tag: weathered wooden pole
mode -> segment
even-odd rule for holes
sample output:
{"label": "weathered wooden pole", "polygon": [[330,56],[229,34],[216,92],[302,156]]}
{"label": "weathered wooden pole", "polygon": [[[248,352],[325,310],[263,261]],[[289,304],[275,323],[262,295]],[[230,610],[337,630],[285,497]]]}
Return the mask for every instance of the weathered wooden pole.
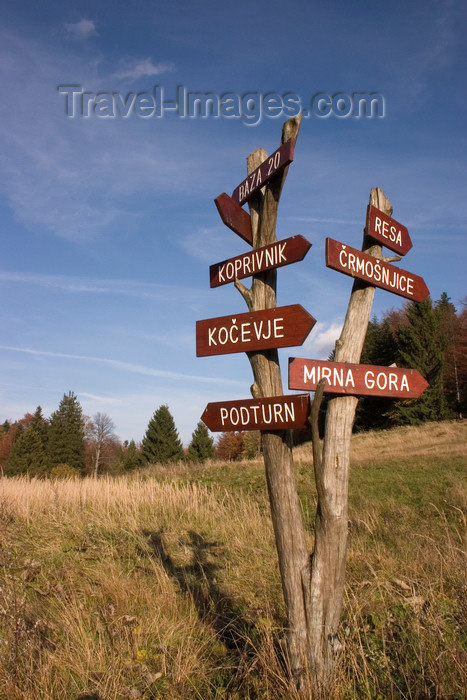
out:
{"label": "weathered wooden pole", "polygon": [[[337,635],[343,600],[348,530],[348,493],[351,435],[358,398],[354,396],[339,396],[330,399],[328,403],[322,457],[315,448],[314,466],[318,500],[315,527],[315,543],[311,567],[311,577],[308,584],[310,603],[308,629],[311,657],[311,670],[314,688],[325,698],[332,682],[336,659],[340,646]],[[359,363],[370,317],[375,288],[355,279],[353,286],[345,320],[340,337],[335,346],[335,362]],[[373,188],[369,202],[388,215],[392,214],[392,206],[380,188]],[[365,230],[362,248],[366,253],[384,260],[381,247],[368,238]]]}
{"label": "weathered wooden pole", "polygon": [[[287,639],[288,662],[298,687],[304,687],[309,661],[306,602],[303,581],[309,574],[309,555],[307,551],[306,539],[296,484],[292,452],[286,431],[262,431],[261,435],[267,483],[284,597],[288,616]],[[265,189],[249,201],[254,249],[277,241],[275,231],[279,200],[287,172],[286,167],[280,175],[267,185]],[[255,398],[283,395],[283,391],[277,350],[269,350],[261,352],[248,353],[255,381],[250,389]],[[235,284],[244,297],[250,311],[272,308],[276,307],[276,269],[253,276],[252,288],[247,289],[237,280]],[[284,123],[281,143],[291,140],[294,146],[302,120],[298,117]],[[252,173],[268,156],[262,148],[249,155],[247,160],[248,174]]]}

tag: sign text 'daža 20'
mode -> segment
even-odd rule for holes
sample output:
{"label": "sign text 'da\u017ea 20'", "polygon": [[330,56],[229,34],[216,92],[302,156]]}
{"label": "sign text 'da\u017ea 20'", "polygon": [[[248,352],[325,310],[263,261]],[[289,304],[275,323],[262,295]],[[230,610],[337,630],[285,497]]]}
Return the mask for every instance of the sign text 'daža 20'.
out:
{"label": "sign text 'da\u017ea 20'", "polygon": [[264,398],[227,401],[208,403],[202,416],[202,420],[211,431],[270,430],[282,430],[307,427],[310,404],[309,394],[292,395]]}
{"label": "sign text 'da\u017ea 20'", "polygon": [[325,379],[324,392],[346,395],[367,396],[380,396],[404,399],[418,398],[429,385],[417,370],[371,365],[365,365],[296,358],[289,358],[289,389],[315,391],[320,379]]}
{"label": "sign text 'da\u017ea 20'", "polygon": [[196,350],[197,356],[207,356],[242,352],[246,352],[301,345],[317,321],[300,305],[296,304],[276,308],[196,321]]}
{"label": "sign text 'da\u017ea 20'", "polygon": [[291,141],[288,141],[283,144],[244,180],[232,193],[232,199],[240,205],[242,205],[252,197],[263,187],[269,182],[287,165],[293,161],[293,146]]}
{"label": "sign text 'da\u017ea 20'", "polygon": [[375,257],[327,237],[326,242],[326,265],[335,270],[396,294],[405,298],[420,302],[427,298],[429,293],[423,278],[385,262]]}
{"label": "sign text 'da\u017ea 20'", "polygon": [[261,272],[298,262],[304,258],[312,244],[302,236],[298,235],[268,245],[228,260],[223,261],[210,267],[210,286],[214,288],[232,282],[236,279],[242,279]]}

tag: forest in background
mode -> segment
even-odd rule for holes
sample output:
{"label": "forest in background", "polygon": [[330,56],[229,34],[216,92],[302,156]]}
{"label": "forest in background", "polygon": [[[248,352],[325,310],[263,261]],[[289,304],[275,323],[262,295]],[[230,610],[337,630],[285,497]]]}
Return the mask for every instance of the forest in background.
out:
{"label": "forest in background", "polygon": [[[96,475],[123,472],[154,463],[164,464],[181,461],[202,462],[215,458],[230,461],[257,457],[260,449],[259,431],[220,433],[216,443],[203,423],[199,422],[194,431],[188,449],[183,447],[173,418],[167,405],[160,406],[151,418],[141,443],[130,441],[121,442],[115,434],[115,426],[110,416],[99,412],[91,418],[84,415],[77,396],[71,391],[63,397],[57,410],[48,419],[43,415],[41,407],[19,419],[5,421],[0,428],[0,473],[11,476],[20,475],[62,477],[74,475]],[[443,293],[438,301],[410,302],[403,309],[386,311],[381,320],[373,318],[369,325],[361,360],[362,364],[403,367],[417,369],[430,385],[418,400],[399,400],[377,397],[363,397],[359,400],[354,428],[355,432],[463,418],[467,410],[467,307],[464,301],[461,311],[456,309],[447,294]],[[299,444],[312,438],[308,430],[294,432],[294,443]],[[321,422],[323,427],[326,408],[326,399],[321,407]]]}

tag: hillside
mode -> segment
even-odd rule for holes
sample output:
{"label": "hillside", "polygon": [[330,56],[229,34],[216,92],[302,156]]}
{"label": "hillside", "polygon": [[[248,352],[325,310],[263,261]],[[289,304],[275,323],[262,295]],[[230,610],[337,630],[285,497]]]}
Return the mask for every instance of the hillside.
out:
{"label": "hillside", "polygon": [[[188,468],[154,467],[127,477],[49,482],[17,478],[0,480],[0,698],[4,700],[70,699],[179,698],[294,698],[279,649],[284,612],[262,465],[259,461]],[[336,677],[335,698],[464,698],[467,688],[467,615],[465,578],[466,442],[467,423],[435,424],[353,436],[347,580],[341,637],[345,650]],[[297,476],[305,520],[313,523],[315,502],[307,445],[297,448]]]}

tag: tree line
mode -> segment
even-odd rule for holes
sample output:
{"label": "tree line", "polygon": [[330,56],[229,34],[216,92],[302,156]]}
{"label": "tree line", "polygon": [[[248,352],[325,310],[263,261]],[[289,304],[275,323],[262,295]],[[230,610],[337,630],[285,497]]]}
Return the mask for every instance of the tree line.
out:
{"label": "tree line", "polygon": [[9,476],[25,474],[37,477],[49,476],[53,478],[123,472],[153,463],[165,463],[183,460],[202,462],[215,456],[214,441],[204,423],[199,422],[193,434],[189,447],[184,450],[172,416],[167,405],[160,406],[152,416],[141,444],[137,444],[134,440],[121,443],[115,434],[115,426],[111,418],[105,413],[98,413],[91,418],[85,416],[76,395],[71,391],[64,395],[57,410],[47,420],[39,406],[33,414],[29,413],[15,422],[5,421],[0,428],[0,473]]}
{"label": "tree line", "polygon": [[[5,421],[0,428],[0,472],[5,475],[64,476],[123,472],[153,463],[165,464],[184,460],[201,463],[214,458],[230,461],[255,458],[260,452],[260,435],[258,431],[221,433],[216,444],[201,420],[194,431],[188,449],[184,449],[168,405],[160,405],[151,418],[141,443],[119,441],[114,432],[115,426],[108,414],[98,413],[91,418],[85,416],[76,395],[71,391],[64,395],[59,407],[47,420],[40,407],[15,422]],[[467,410],[467,306],[458,312],[444,292],[434,304],[430,298],[420,303],[410,302],[401,310],[385,312],[381,320],[373,318],[369,325],[361,359],[362,364],[405,367],[418,370],[430,385],[418,400],[397,400],[380,397],[361,397],[358,405],[354,429],[358,431],[464,417]],[[310,440],[309,430],[295,431],[293,438],[295,444]],[[321,422],[323,426],[326,407],[326,399],[321,407]]]}

